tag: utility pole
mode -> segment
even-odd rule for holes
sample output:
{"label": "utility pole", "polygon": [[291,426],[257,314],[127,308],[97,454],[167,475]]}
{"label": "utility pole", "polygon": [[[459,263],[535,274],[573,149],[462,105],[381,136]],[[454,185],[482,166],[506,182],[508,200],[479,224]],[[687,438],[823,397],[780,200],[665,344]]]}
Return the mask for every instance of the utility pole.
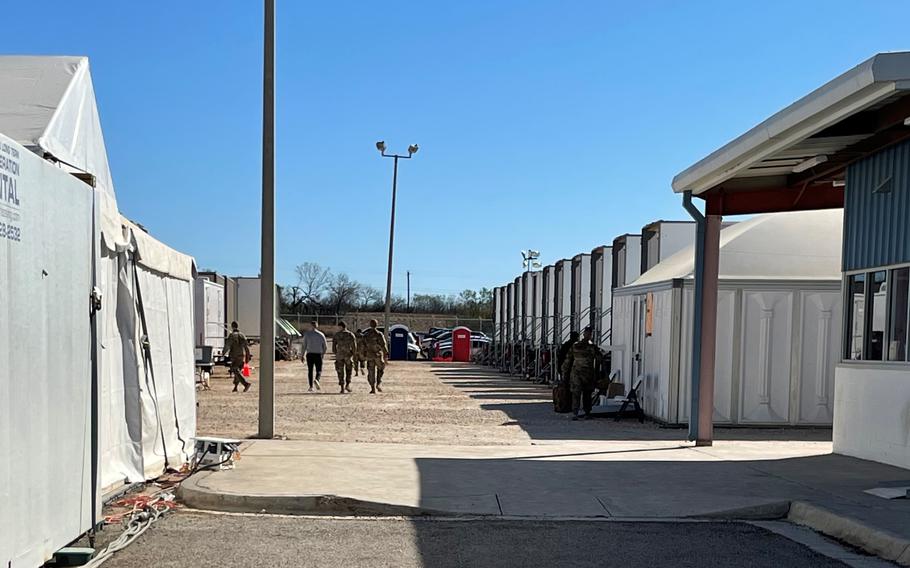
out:
{"label": "utility pole", "polygon": [[275,315],[274,224],[274,133],[275,117],[274,70],[275,48],[274,30],[275,18],[275,0],[264,0],[263,93],[262,170],[261,274],[260,283],[260,373],[258,438],[270,439],[274,437],[274,415]]}
{"label": "utility pole", "polygon": [[409,313],[410,311],[410,271],[407,271],[407,308],[406,308]]}

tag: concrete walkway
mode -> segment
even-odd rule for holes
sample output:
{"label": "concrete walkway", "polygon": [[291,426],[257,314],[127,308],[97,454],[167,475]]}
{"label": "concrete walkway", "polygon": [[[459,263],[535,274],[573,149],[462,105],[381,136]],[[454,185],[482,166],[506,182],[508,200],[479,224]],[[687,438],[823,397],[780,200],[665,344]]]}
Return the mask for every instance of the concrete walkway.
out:
{"label": "concrete walkway", "polygon": [[[248,441],[234,470],[198,474],[183,484],[180,495],[189,506],[214,510],[303,514],[411,515],[420,514],[558,518],[608,518],[623,519],[700,517],[747,518],[790,518],[884,557],[910,566],[910,500],[885,500],[863,492],[874,487],[910,485],[910,471],[832,454],[830,442],[815,440],[815,433],[800,437],[800,432],[730,431],[711,448],[696,448],[680,440],[684,432],[646,425],[638,432],[635,426],[600,419],[586,422],[542,424],[543,413],[554,416],[541,395],[538,407],[529,406],[528,383],[483,373],[485,391],[495,381],[501,399],[513,384],[522,389],[520,427],[535,423],[530,442],[508,445],[447,445],[305,441]],[[441,381],[480,380],[447,372]],[[613,431],[609,439],[593,440],[584,433]],[[577,432],[580,439],[565,439]]]}

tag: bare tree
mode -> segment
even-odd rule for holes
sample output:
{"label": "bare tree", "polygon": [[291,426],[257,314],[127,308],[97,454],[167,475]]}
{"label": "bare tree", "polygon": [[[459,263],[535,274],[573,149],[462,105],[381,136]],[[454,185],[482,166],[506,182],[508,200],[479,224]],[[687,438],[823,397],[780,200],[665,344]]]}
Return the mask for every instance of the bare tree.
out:
{"label": "bare tree", "polygon": [[357,301],[359,309],[367,311],[382,309],[384,298],[382,291],[372,286],[361,285]]}
{"label": "bare tree", "polygon": [[321,305],[332,281],[332,275],[330,269],[321,267],[318,263],[306,262],[295,267],[297,281],[295,285],[287,287],[286,297],[287,307],[296,313],[304,304],[315,309]]}
{"label": "bare tree", "polygon": [[344,312],[355,304],[360,294],[361,285],[352,279],[345,273],[339,273],[332,278],[328,288],[328,301],[336,314]]}

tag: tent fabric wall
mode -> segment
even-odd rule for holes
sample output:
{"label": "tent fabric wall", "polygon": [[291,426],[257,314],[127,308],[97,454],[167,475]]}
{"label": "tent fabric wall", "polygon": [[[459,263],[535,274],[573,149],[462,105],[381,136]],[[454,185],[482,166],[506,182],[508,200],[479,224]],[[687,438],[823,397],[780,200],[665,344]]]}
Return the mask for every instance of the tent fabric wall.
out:
{"label": "tent fabric wall", "polygon": [[16,185],[16,200],[6,195],[0,204],[4,226],[14,225],[20,230],[14,239],[5,234],[0,240],[0,357],[2,364],[0,380],[0,484],[0,567],[35,567],[91,526],[91,336],[89,299],[92,287],[93,209],[96,195],[88,185],[50,165],[7,136],[0,135],[0,153],[18,164],[18,173],[4,172]]}
{"label": "tent fabric wall", "polygon": [[102,293],[102,309],[100,315],[99,405],[100,487],[102,491],[129,482],[143,482],[141,426],[138,338],[135,313],[133,265],[128,261],[126,254],[104,250],[100,259],[97,284]]}
{"label": "tent fabric wall", "polygon": [[[178,468],[189,458],[191,438],[195,436],[195,362],[193,334],[193,261],[156,240],[126,219],[121,220],[131,244],[118,251],[103,250],[100,263],[99,280],[103,301],[100,349],[100,487],[104,492],[124,483],[140,482],[161,475],[167,465]],[[151,351],[151,365],[147,364],[143,344],[146,335]],[[147,263],[165,269],[161,271],[150,268]],[[148,330],[143,326],[143,314]]]}
{"label": "tent fabric wall", "polygon": [[142,298],[138,308],[144,311],[145,326],[141,328],[141,334],[147,337],[150,351],[150,362],[144,356],[141,361],[141,388],[143,468],[148,477],[157,476],[165,470],[165,466],[178,467],[187,461],[192,450],[192,439],[195,435],[195,366],[192,322],[193,306],[192,282],[153,271],[138,264],[136,278],[139,291],[137,298]]}

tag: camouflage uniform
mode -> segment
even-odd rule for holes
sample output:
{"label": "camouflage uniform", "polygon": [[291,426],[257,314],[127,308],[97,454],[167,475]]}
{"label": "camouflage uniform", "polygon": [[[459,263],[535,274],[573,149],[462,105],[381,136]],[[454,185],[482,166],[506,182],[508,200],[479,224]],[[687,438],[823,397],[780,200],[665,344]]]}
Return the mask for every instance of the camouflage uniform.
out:
{"label": "camouflage uniform", "polygon": [[369,328],[364,333],[360,342],[363,346],[363,358],[367,361],[368,379],[371,388],[378,387],[381,383],[384,371],[385,363],[385,359],[388,355],[388,349],[385,337],[383,333],[374,328]]}
{"label": "camouflage uniform", "polygon": [[339,386],[348,387],[351,382],[352,373],[355,355],[358,347],[356,337],[354,333],[346,329],[342,329],[336,333],[333,338],[333,351],[335,354],[335,368],[338,375]]}
{"label": "camouflage uniform", "polygon": [[364,351],[364,344],[362,340],[363,336],[363,332],[358,329],[355,333],[357,344],[354,355],[354,369],[355,375],[359,375],[361,370],[363,370],[365,364]]}
{"label": "camouflage uniform", "polygon": [[569,349],[561,370],[563,377],[569,377],[569,383],[572,396],[573,413],[577,416],[582,405],[587,415],[591,409],[591,403],[590,399],[596,380],[597,364],[603,362],[604,355],[601,349],[589,340],[581,339]]}
{"label": "camouflage uniform", "polygon": [[225,340],[225,345],[223,353],[229,360],[230,373],[233,377],[234,390],[237,390],[238,385],[243,384],[245,389],[248,390],[250,383],[243,377],[242,370],[246,362],[251,359],[251,355],[247,339],[241,332],[235,330],[230,333]]}

